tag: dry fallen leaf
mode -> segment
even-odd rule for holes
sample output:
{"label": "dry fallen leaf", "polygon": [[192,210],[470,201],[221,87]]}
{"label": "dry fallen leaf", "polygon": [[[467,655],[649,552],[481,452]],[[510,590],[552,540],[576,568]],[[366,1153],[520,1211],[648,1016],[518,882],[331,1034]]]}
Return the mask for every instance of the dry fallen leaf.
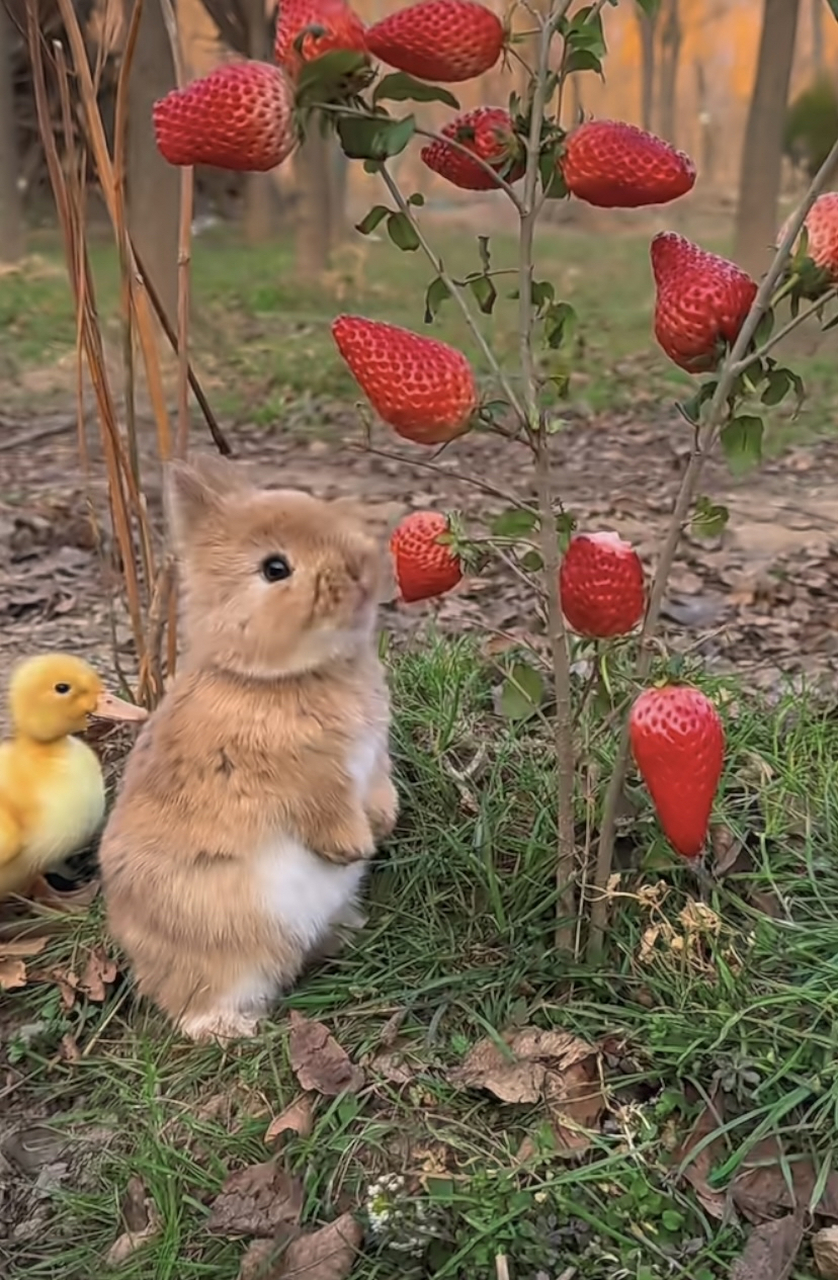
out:
{"label": "dry fallen leaf", "polygon": [[[715,1142],[700,1149],[683,1170],[683,1176],[692,1187],[697,1198],[709,1216],[721,1220],[725,1214],[726,1195],[710,1186],[708,1179],[716,1161]],[[714,1095],[711,1099],[712,1107],[704,1108],[686,1140],[673,1151],[673,1158],[677,1165],[681,1165],[690,1157],[701,1141],[724,1123],[720,1095]]]}
{"label": "dry fallen leaf", "polygon": [[336,1096],[345,1092],[354,1092],[361,1088],[364,1082],[364,1071],[352,1062],[346,1052],[331,1035],[322,1023],[307,1019],[292,1011],[290,1018],[289,1045],[289,1056],[292,1068],[301,1087],[305,1090],[313,1090],[325,1096]]}
{"label": "dry fallen leaf", "polygon": [[826,1280],[838,1280],[838,1227],[826,1227],[815,1233],[811,1241],[815,1264],[819,1276]]}
{"label": "dry fallen leaf", "polygon": [[227,1178],[220,1192],[213,1202],[206,1225],[209,1232],[220,1235],[272,1237],[284,1227],[296,1225],[302,1209],[303,1197],[301,1185],[272,1159],[238,1171]]}
{"label": "dry fallen leaf", "polygon": [[309,1094],[302,1094],[276,1117],[271,1122],[264,1136],[264,1142],[269,1145],[286,1132],[295,1133],[302,1137],[306,1137],[310,1135],[313,1125],[313,1101]]}
{"label": "dry fallen leaf", "polygon": [[0,958],[0,990],[9,990],[24,987],[27,981],[27,972],[24,960],[12,958]]}
{"label": "dry fallen leaf", "polygon": [[788,1280],[795,1262],[803,1236],[803,1224],[801,1215],[788,1215],[782,1218],[764,1223],[752,1230],[742,1256],[736,1261],[731,1271],[730,1280]]}
{"label": "dry fallen leaf", "polygon": [[62,1005],[68,1011],[74,1007],[76,1000],[76,995],[79,984],[79,978],[75,972],[61,968],[56,968],[49,971],[47,977],[53,980],[60,988]]}
{"label": "dry fallen leaf", "polygon": [[744,848],[743,841],[726,825],[722,823],[717,823],[710,826],[709,832],[713,871],[716,876],[722,876],[732,870],[737,863]]}
{"label": "dry fallen leaf", "polygon": [[0,940],[0,959],[17,958],[30,958],[40,954],[46,946],[49,938],[41,936],[33,937],[21,936],[23,937]]}
{"label": "dry fallen leaf", "polygon": [[241,1258],[237,1280],[270,1280],[273,1262],[278,1259],[282,1247],[274,1240],[257,1239],[250,1243]]}
{"label": "dry fallen leaf", "polygon": [[367,1068],[372,1075],[380,1077],[395,1085],[407,1085],[414,1079],[414,1073],[405,1062],[403,1053],[397,1048],[374,1055],[367,1064]]}
{"label": "dry fallen leaf", "polygon": [[332,1223],[315,1232],[301,1236],[292,1241],[282,1258],[277,1269],[267,1280],[328,1280],[346,1280],[352,1270],[363,1239],[362,1229],[351,1213],[347,1213]]}
{"label": "dry fallen leaf", "polygon": [[81,1060],[81,1052],[74,1036],[70,1033],[66,1033],[61,1039],[59,1049],[61,1059],[68,1062],[75,1062]]}
{"label": "dry fallen leaf", "polygon": [[142,1179],[133,1175],[129,1180],[121,1207],[121,1215],[125,1229],[112,1245],[106,1257],[106,1265],[113,1267],[120,1266],[138,1249],[153,1239],[160,1232],[161,1220],[155,1202],[148,1196]]}
{"label": "dry fallen leaf", "polygon": [[108,956],[103,946],[99,945],[90,952],[84,971],[78,984],[79,990],[83,992],[94,1002],[101,1003],[107,998],[107,986],[115,980],[118,971],[116,963]]}

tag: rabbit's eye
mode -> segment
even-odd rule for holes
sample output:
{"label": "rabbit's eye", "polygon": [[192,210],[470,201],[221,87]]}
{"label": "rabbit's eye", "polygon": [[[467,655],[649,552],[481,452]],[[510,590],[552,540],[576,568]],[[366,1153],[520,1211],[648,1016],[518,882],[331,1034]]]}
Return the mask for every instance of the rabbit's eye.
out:
{"label": "rabbit's eye", "polygon": [[260,565],[260,572],[265,581],[270,584],[285,580],[291,576],[292,570],[288,560],[282,554],[273,554],[265,558]]}

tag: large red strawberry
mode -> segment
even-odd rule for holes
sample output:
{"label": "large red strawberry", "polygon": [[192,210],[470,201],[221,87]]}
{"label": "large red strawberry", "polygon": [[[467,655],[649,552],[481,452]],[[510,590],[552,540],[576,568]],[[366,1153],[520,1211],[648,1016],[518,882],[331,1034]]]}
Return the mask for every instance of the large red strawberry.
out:
{"label": "large red strawberry", "polygon": [[[815,202],[806,217],[804,225],[807,231],[807,254],[817,265],[827,272],[833,281],[838,280],[838,192],[829,192],[820,196]],[[778,236],[778,243],[783,239],[793,214],[785,222]]]}
{"label": "large red strawberry", "polygon": [[695,183],[696,169],[691,159],[662,139],[631,124],[606,120],[585,122],[574,130],[567,139],[561,165],[565,183],[572,194],[592,205],[613,208],[632,208],[670,202],[690,191]]}
{"label": "large red strawberry", "polygon": [[562,560],[560,575],[560,587],[562,610],[570,626],[581,635],[592,638],[606,638],[628,634],[642,618],[645,607],[645,588],[643,568],[637,553],[630,544],[613,532],[592,533],[573,536]]}
{"label": "large red strawberry", "polygon": [[700,854],[706,838],[712,806],[723,768],[725,741],[721,720],[712,702],[699,690],[685,685],[646,689],[634,702],[630,715],[630,740],[635,761],[650,793],[665,835],[675,850],[685,858],[695,858]]}
{"label": "large red strawberry", "polygon": [[357,316],[341,315],[332,323],[332,334],[343,358],[380,417],[394,428],[398,434],[417,443],[434,445],[446,442],[467,430],[478,403],[478,395],[473,372],[467,359],[461,352],[440,341],[422,336],[403,328]]}
{"label": "large red strawberry", "polygon": [[391,535],[390,548],[396,581],[401,599],[408,603],[439,596],[457,585],[463,576],[459,559],[450,546],[439,541],[440,536],[449,532],[449,522],[443,514],[429,511],[420,511],[412,513],[403,519]]}
{"label": "large red strawberry", "polygon": [[175,89],[154,104],[153,117],[156,140],[159,151],[170,164],[184,166],[200,164],[238,171],[266,171],[278,166],[296,146],[296,135],[292,124],[293,93],[285,72],[279,67],[256,61],[228,62],[182,89]]}
{"label": "large red strawberry", "polygon": [[654,323],[655,337],[665,352],[677,365],[691,373],[701,373],[715,368],[726,344],[734,343],[753,303],[758,287],[749,275],[729,260],[708,252],[674,232],[662,232],[652,240],[650,255],[657,292]]}
{"label": "large red strawberry", "polygon": [[397,10],[369,28],[367,32],[367,45],[371,53],[392,67],[425,80],[453,83],[472,79],[489,70],[498,61],[504,41],[503,26],[495,13],[473,0],[420,0],[416,4]]}
{"label": "large red strawberry", "polygon": [[[281,0],[277,23],[274,48],[275,60],[291,74],[296,74],[302,62],[308,62],[330,51],[344,49],[366,53],[365,25],[344,0]],[[294,43],[306,28],[313,28],[303,38],[301,45],[301,56],[294,47]]]}
{"label": "large red strawberry", "polygon": [[[508,112],[500,108],[480,107],[458,117],[443,128],[442,137],[452,139],[493,167],[508,182],[513,183],[523,176],[525,169],[524,149],[520,139],[515,134],[512,120]],[[435,139],[421,150],[421,158],[428,167],[458,187],[470,190],[492,190],[498,185],[491,175],[480,165],[472,161],[461,151]]]}

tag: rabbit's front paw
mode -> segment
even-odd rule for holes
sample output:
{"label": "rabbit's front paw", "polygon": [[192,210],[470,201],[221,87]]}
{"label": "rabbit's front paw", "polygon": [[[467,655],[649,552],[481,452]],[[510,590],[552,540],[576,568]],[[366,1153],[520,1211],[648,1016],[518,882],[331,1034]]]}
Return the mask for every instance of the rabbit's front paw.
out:
{"label": "rabbit's front paw", "polygon": [[399,800],[397,790],[389,776],[382,776],[371,789],[366,801],[366,810],[369,823],[376,841],[384,840],[392,833],[397,821],[399,810]]}
{"label": "rabbit's front paw", "polygon": [[180,1021],[179,1028],[183,1035],[198,1043],[215,1041],[223,1044],[230,1041],[243,1038],[252,1038],[260,1028],[258,1015],[243,1012],[229,1011],[215,1011],[204,1014],[187,1016]]}
{"label": "rabbit's front paw", "polygon": [[372,857],[375,852],[375,840],[371,826],[365,814],[359,811],[354,814],[350,814],[330,831],[324,833],[323,839],[315,846],[322,857],[332,862],[343,865],[363,861]]}

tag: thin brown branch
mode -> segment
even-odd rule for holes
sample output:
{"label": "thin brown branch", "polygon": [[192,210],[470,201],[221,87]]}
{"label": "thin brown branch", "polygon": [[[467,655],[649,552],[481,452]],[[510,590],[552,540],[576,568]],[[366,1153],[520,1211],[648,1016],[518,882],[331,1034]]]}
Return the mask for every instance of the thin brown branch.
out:
{"label": "thin brown branch", "polygon": [[354,451],[368,454],[407,465],[419,467],[469,485],[490,496],[497,498],[515,508],[537,517],[537,511],[521,501],[516,495],[479,478],[444,467],[431,460],[409,457],[394,451],[389,451],[374,447],[368,444],[357,445],[351,442],[348,447]]}
{"label": "thin brown branch", "polygon": [[802,310],[777,331],[760,347],[737,362],[733,369],[735,378],[745,372],[757,362],[763,359],[797,328],[814,315],[821,311],[826,304],[838,297],[838,284],[831,287],[819,298],[808,307]]}
{"label": "thin brown branch", "polygon": [[[728,402],[737,377],[737,365],[743,360],[763,316],[770,308],[776,287],[784,272],[794,244],[810,209],[818,197],[828,186],[838,166],[838,146],[836,142],[811,184],[780,242],[771,266],[761,282],[749,313],[733,347],[722,366],[717,386],[703,427],[697,436],[673,509],[666,537],[660,553],[641,634],[641,644],[636,673],[638,682],[645,680],[650,670],[654,651],[650,643],[656,633],[667,584],[685,523],[697,490],[706,458],[726,418]],[[629,727],[627,718],[624,724],[613,770],[605,796],[593,886],[598,891],[592,905],[591,924],[588,941],[588,955],[591,960],[600,954],[607,924],[608,904],[603,892],[611,873],[617,814],[629,759]]]}

